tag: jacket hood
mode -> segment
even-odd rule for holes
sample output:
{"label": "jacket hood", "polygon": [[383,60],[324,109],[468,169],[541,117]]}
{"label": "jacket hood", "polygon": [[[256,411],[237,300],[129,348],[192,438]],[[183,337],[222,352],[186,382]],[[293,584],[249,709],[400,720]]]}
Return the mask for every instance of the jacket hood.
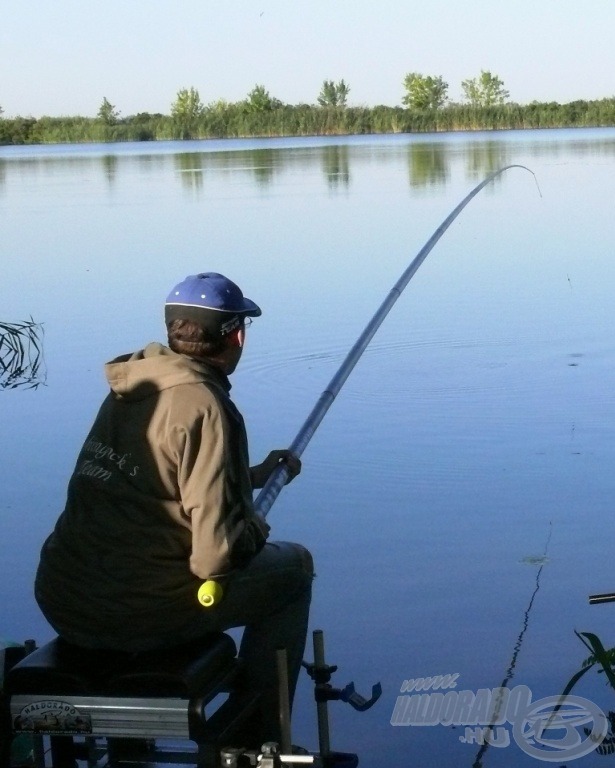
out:
{"label": "jacket hood", "polygon": [[163,390],[185,384],[197,384],[206,383],[216,385],[227,393],[230,389],[230,384],[225,374],[217,368],[206,363],[174,352],[167,347],[157,342],[153,342],[137,352],[120,356],[105,365],[105,374],[112,392],[123,399],[130,400],[141,400]]}

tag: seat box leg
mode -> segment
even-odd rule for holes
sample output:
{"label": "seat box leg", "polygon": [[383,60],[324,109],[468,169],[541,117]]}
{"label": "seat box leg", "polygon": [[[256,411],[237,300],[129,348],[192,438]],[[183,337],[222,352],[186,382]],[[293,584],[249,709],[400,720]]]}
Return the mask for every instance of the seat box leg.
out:
{"label": "seat box leg", "polygon": [[11,736],[11,731],[10,718],[7,711],[5,710],[4,703],[0,701],[0,768],[9,768]]}
{"label": "seat box leg", "polygon": [[216,744],[208,743],[198,743],[197,764],[197,768],[216,768],[220,765],[219,758],[220,747]]}
{"label": "seat box leg", "polygon": [[40,735],[32,736],[33,744],[33,749],[34,765],[38,768],[45,768],[45,744],[44,737]]}
{"label": "seat box leg", "polygon": [[77,765],[73,740],[71,736],[51,736],[50,740],[51,744],[51,752],[52,768],[77,768]]}

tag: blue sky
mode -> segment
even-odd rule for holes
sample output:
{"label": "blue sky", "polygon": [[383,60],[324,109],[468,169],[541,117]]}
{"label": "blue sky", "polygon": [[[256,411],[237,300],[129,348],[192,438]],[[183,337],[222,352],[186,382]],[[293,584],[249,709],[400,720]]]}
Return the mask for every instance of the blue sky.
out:
{"label": "blue sky", "polygon": [[488,70],[502,78],[514,101],[567,101],[615,96],[615,0],[483,0],[447,1],[369,0],[205,0],[34,0],[12,3],[4,11],[0,28],[0,104],[6,116],[79,115],[94,116],[104,96],[125,116],[143,111],[168,113],[179,88],[195,86],[205,104],[220,98],[238,102],[258,83],[286,103],[314,103],[324,79],[345,80],[350,86],[350,105],[401,104],[404,74],[412,71],[441,76],[449,83],[449,98],[462,100],[461,81]]}

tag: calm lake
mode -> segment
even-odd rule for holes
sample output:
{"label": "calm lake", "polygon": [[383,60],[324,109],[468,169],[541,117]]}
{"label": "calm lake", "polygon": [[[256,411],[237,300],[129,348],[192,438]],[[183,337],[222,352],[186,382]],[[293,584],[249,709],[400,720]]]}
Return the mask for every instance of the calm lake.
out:
{"label": "calm lake", "polygon": [[[66,484],[85,434],[105,392],[104,361],[164,337],[162,302],[175,282],[198,271],[223,271],[264,309],[250,329],[244,357],[233,379],[233,397],[246,418],[255,463],[270,449],[289,445],[354,342],[411,260],[459,201],[490,172],[512,163],[529,167],[509,169],[475,198],[436,245],[377,333],[303,455],[303,474],[278,497],[269,517],[275,537],[303,542],[312,551],[317,568],[311,626],[324,630],[328,662],[340,666],[332,682],[343,687],[352,680],[365,697],[379,680],[384,694],[369,712],[359,713],[339,701],[330,705],[333,747],[359,753],[362,766],[538,766],[541,760],[584,767],[610,762],[595,751],[576,757],[571,736],[588,745],[582,724],[570,729],[568,747],[540,745],[511,707],[482,749],[480,727],[490,723],[484,703],[495,687],[531,692],[531,702],[558,695],[590,654],[575,631],[596,633],[607,649],[615,645],[615,604],[589,605],[588,595],[615,591],[615,571],[609,539],[613,524],[615,448],[615,129],[41,147],[0,147],[0,323],[33,320],[44,325],[44,367],[39,368],[40,386],[5,388],[0,394],[1,638],[44,642],[53,636],[33,600],[32,584],[40,547],[63,506]],[[433,725],[414,724],[404,680],[454,674],[456,687],[429,694]],[[292,741],[317,749],[316,721],[310,680],[305,675],[298,691]],[[594,668],[572,690],[606,712],[615,709],[615,693]],[[459,716],[446,718],[444,698]]]}

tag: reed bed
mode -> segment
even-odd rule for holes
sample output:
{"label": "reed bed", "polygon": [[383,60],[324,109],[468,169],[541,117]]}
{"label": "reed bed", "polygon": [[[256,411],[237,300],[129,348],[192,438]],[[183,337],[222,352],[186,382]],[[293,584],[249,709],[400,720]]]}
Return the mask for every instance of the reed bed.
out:
{"label": "reed bed", "polygon": [[5,389],[25,388],[30,389],[44,385],[46,381],[46,369],[43,351],[43,343],[44,333],[42,324],[36,322],[31,318],[27,321],[12,323],[0,321],[0,388]]}

